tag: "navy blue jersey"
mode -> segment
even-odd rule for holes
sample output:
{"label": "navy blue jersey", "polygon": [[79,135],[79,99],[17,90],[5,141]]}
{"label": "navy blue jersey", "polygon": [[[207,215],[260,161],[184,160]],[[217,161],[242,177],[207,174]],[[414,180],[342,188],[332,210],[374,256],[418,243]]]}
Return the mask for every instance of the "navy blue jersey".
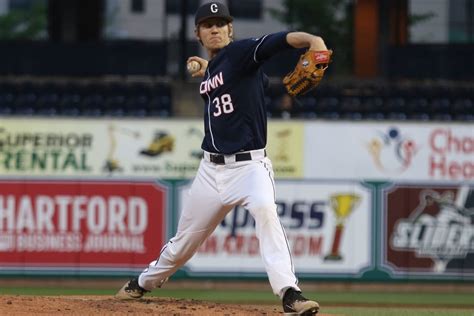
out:
{"label": "navy blue jersey", "polygon": [[203,80],[200,85],[200,93],[205,102],[204,113],[205,136],[202,145],[202,149],[209,152],[225,154],[232,154],[237,152],[265,148],[267,139],[267,123],[264,99],[264,90],[266,82],[266,77],[261,68],[264,61],[276,54],[291,47],[286,40],[287,31],[264,36],[260,38],[241,40],[233,42],[219,51],[209,63]]}

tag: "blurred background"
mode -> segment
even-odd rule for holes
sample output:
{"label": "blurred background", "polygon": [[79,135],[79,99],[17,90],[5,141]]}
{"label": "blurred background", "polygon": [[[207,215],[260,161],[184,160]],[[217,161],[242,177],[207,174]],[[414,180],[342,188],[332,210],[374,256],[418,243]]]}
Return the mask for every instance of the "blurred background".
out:
{"label": "blurred background", "polygon": [[[282,30],[301,30],[320,35],[335,52],[335,60],[323,85],[317,92],[301,99],[289,110],[280,102],[283,95],[279,78],[288,72],[295,64],[297,53],[282,55],[273,59],[265,68],[272,81],[268,94],[268,112],[273,116],[289,115],[303,118],[393,119],[459,121],[472,121],[473,43],[474,39],[473,2],[468,0],[408,0],[398,1],[340,0],[336,1],[270,0],[228,0],[227,4],[235,18],[236,38],[256,37],[270,32]],[[187,116],[202,115],[198,107],[189,105],[188,87],[191,80],[185,72],[185,60],[190,55],[206,56],[194,36],[193,14],[202,1],[124,0],[47,1],[43,0],[1,0],[0,5],[0,42],[3,60],[0,65],[2,85],[0,97],[0,114],[6,115],[103,116]]]}
{"label": "blurred background", "polygon": [[[304,96],[292,100],[285,92],[280,79],[294,67],[301,50],[288,51],[271,59],[264,67],[269,79],[266,102],[269,119],[268,151],[275,168],[278,212],[286,228],[299,277],[310,280],[437,281],[473,282],[474,278],[474,184],[474,0],[224,0],[233,16],[236,39],[260,36],[272,32],[287,30],[307,31],[321,36],[335,56],[320,87]],[[159,253],[159,249],[175,231],[182,197],[196,171],[201,156],[202,124],[202,102],[198,93],[199,81],[185,73],[185,60],[192,55],[207,57],[194,36],[194,13],[203,0],[0,0],[0,276],[130,276],[140,271]],[[265,278],[254,232],[254,224],[245,208],[234,209],[176,278]]]}

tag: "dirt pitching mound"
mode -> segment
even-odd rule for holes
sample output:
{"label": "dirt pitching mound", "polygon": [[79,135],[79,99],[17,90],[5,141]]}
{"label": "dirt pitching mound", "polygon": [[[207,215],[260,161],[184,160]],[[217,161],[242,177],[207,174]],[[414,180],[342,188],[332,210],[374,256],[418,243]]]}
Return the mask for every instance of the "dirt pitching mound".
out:
{"label": "dirt pitching mound", "polygon": [[[0,315],[20,315],[51,314],[86,315],[172,315],[176,316],[195,315],[282,315],[281,307],[274,305],[249,305],[227,304],[215,303],[195,300],[155,297],[138,300],[125,301],[116,299],[110,296],[22,296],[6,295],[0,297]],[[327,314],[317,314],[322,316]]]}

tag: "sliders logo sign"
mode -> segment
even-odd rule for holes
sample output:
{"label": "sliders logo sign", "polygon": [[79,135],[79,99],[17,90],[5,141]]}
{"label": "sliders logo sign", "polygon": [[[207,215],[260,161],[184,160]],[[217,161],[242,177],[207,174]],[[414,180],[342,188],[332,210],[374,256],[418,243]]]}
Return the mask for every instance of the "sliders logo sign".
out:
{"label": "sliders logo sign", "polygon": [[443,188],[438,187],[428,188],[399,187],[387,194],[386,212],[387,238],[388,249],[386,255],[391,269],[408,272],[426,272],[440,274],[474,274],[474,188],[467,186]]}

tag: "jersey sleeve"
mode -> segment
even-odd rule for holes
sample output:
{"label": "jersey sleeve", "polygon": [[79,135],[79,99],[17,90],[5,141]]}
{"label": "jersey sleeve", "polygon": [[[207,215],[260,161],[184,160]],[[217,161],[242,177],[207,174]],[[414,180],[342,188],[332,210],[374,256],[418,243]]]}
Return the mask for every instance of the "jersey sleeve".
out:
{"label": "jersey sleeve", "polygon": [[237,41],[228,46],[228,55],[233,65],[243,70],[247,70],[257,68],[266,61],[266,60],[282,51],[292,48],[288,43],[286,39],[287,32],[280,32],[278,33],[269,34],[258,38],[252,39],[248,39]]}

